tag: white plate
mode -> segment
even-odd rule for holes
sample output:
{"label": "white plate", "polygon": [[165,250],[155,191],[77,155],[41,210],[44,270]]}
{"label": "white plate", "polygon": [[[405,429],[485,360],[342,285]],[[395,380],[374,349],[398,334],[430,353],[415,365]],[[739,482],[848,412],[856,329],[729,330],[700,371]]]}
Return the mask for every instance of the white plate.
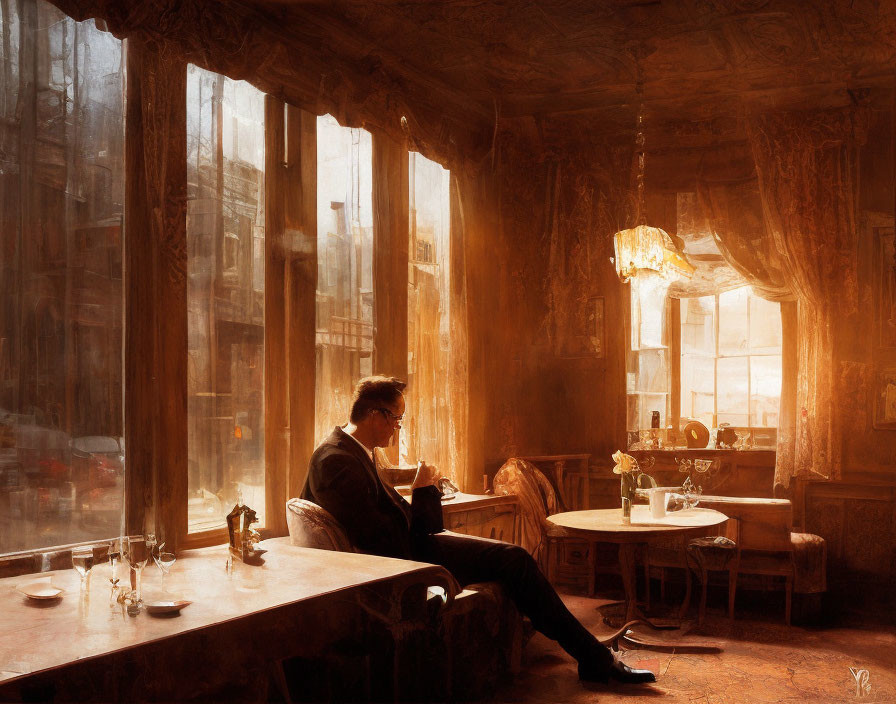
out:
{"label": "white plate", "polygon": [[147,612],[151,614],[158,614],[171,613],[179,611],[193,602],[190,601],[182,600],[177,601],[161,601],[144,603],[144,606]]}
{"label": "white plate", "polygon": [[64,594],[64,590],[51,584],[50,582],[45,580],[17,585],[16,589],[30,599],[46,600],[59,598]]}

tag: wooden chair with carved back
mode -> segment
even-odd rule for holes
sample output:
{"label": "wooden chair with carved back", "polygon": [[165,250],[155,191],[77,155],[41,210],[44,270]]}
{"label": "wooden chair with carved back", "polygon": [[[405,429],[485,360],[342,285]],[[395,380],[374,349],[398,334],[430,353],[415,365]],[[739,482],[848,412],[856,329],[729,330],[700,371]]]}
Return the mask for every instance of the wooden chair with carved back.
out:
{"label": "wooden chair with carved back", "polygon": [[552,584],[584,588],[589,595],[594,593],[594,542],[570,535],[563,529],[547,521],[547,516],[562,511],[562,506],[553,484],[532,462],[519,458],[509,458],[495,475],[493,484],[495,494],[517,495],[520,506],[520,544],[530,552]]}

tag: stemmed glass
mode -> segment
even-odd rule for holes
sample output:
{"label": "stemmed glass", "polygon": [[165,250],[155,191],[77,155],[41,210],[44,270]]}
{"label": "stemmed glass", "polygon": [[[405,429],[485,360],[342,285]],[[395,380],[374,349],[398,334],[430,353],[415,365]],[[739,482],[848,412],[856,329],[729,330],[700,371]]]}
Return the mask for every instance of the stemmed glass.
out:
{"label": "stemmed glass", "polygon": [[80,588],[82,595],[87,593],[89,589],[89,574],[95,563],[93,548],[92,546],[80,546],[72,549],[72,560],[73,568],[77,571],[80,576]]}
{"label": "stemmed glass", "polygon": [[110,542],[107,550],[110,564],[110,604],[114,605],[117,600],[120,578],[116,575],[116,566],[121,561],[122,555],[122,539],[120,538]]}
{"label": "stemmed glass", "polygon": [[175,553],[171,552],[163,551],[165,543],[163,541],[158,547],[157,552],[152,556],[162,575],[162,590],[167,593],[166,580],[167,576],[176,559]]}
{"label": "stemmed glass", "polygon": [[141,535],[122,537],[122,548],[123,554],[131,569],[131,602],[138,610],[142,599],[142,572],[150,555],[150,548],[145,537]]}

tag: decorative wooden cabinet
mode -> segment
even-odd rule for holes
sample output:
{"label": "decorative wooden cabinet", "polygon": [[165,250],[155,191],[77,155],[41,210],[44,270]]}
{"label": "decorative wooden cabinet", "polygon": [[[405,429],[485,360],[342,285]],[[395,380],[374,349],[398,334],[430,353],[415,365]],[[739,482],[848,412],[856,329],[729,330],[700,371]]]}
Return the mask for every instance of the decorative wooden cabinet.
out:
{"label": "decorative wooden cabinet", "polygon": [[[703,493],[736,497],[752,497],[769,498],[773,496],[773,485],[775,458],[775,450],[708,449],[633,450],[629,451],[659,484],[665,486],[678,486],[688,474],[679,471],[675,458],[692,460],[697,459],[716,460],[714,468],[705,474],[692,472],[692,482],[702,487]],[[654,463],[652,467],[646,468],[651,456]],[[616,482],[618,495],[618,475]]]}

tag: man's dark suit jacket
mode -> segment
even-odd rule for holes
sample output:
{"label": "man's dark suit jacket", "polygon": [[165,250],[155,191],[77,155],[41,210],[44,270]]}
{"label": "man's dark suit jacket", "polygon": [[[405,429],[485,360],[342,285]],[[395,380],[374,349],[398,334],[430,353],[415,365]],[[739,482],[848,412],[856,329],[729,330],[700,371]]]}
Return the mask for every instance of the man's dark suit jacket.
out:
{"label": "man's dark suit jacket", "polygon": [[361,446],[337,426],[329,437],[315,451],[311,458],[308,476],[301,494],[302,498],[317,504],[333,515],[346,531],[351,542],[363,552],[391,557],[413,559],[415,541],[425,535],[439,532],[443,529],[439,490],[434,485],[415,489],[411,505],[390,486],[381,481],[370,458]]}

